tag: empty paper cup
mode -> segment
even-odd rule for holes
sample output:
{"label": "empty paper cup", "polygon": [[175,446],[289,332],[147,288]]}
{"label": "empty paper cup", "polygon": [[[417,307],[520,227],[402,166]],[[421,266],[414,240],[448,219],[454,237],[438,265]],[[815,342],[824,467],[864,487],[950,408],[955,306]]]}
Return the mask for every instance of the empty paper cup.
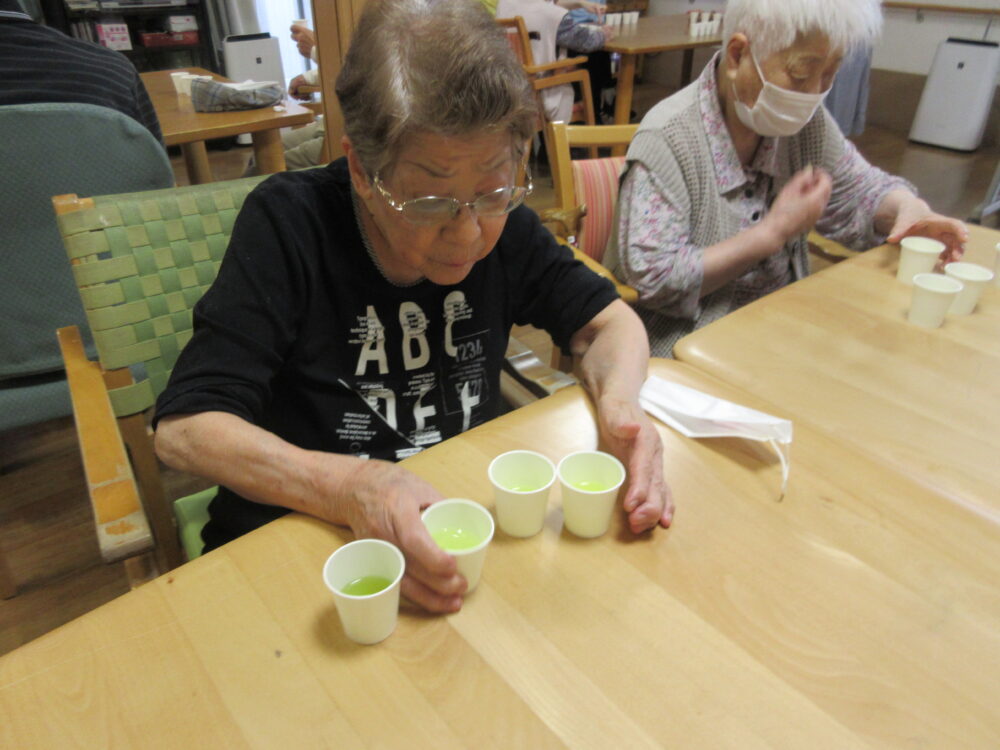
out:
{"label": "empty paper cup", "polygon": [[359,539],[337,549],[327,560],[323,570],[324,581],[333,594],[337,610],[346,635],[354,642],[367,645],[381,642],[393,632],[397,619],[400,583],[405,570],[405,560],[399,549],[389,542],[378,539]]}
{"label": "empty paper cup", "polygon": [[562,503],[565,527],[576,536],[587,538],[599,537],[607,531],[615,505],[618,492],[626,477],[625,468],[618,459],[611,455],[600,451],[580,451],[568,455],[561,460],[557,470],[562,492]]}
{"label": "empty paper cup", "polygon": [[972,263],[964,262],[954,262],[946,265],[945,270],[946,275],[962,283],[963,288],[954,299],[949,309],[950,313],[962,315],[969,314],[974,310],[984,289],[994,279],[994,273],[988,269]]}
{"label": "empty paper cup", "polygon": [[945,249],[945,245],[941,242],[930,238],[915,236],[903,238],[900,244],[901,250],[896,279],[907,284],[912,284],[914,276],[921,273],[929,273],[933,271],[940,255]]}
{"label": "empty paper cup", "polygon": [[473,591],[479,582],[488,546],[494,535],[494,522],[492,516],[486,508],[471,499],[445,499],[429,506],[422,514],[423,521],[434,541],[449,554],[455,557],[459,573],[465,578],[468,584],[467,592]]}
{"label": "empty paper cup", "polygon": [[543,527],[550,488],[555,481],[556,471],[552,462],[544,455],[528,450],[515,450],[497,456],[489,466],[488,475],[493,485],[498,526],[507,534],[516,537],[529,537],[538,533]]}
{"label": "empty paper cup", "polygon": [[190,74],[183,72],[172,72],[170,76],[176,92],[178,94],[190,93],[190,85],[189,81],[185,82],[186,79],[189,79]]}
{"label": "empty paper cup", "polygon": [[913,294],[908,319],[910,323],[927,328],[936,328],[941,325],[950,306],[963,287],[962,283],[950,277],[931,273],[916,274],[913,280]]}

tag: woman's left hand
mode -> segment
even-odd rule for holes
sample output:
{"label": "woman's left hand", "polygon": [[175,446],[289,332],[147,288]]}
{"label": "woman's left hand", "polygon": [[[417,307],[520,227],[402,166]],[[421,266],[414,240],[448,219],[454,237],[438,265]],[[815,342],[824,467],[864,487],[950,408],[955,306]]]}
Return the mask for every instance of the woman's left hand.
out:
{"label": "woman's left hand", "polygon": [[929,208],[925,202],[915,198],[904,202],[900,207],[887,241],[896,244],[906,236],[923,236],[938,240],[945,244],[946,248],[941,257],[941,262],[946,263],[961,260],[965,249],[964,245],[968,238],[968,230],[963,222],[934,212]]}
{"label": "woman's left hand", "polygon": [[624,510],[628,513],[630,529],[636,534],[653,528],[658,524],[668,528],[673,520],[674,506],[671,492],[663,476],[663,461],[661,440],[653,423],[638,404],[609,397],[601,398],[598,410],[602,435],[611,453],[622,461],[628,473],[628,486],[623,502]]}

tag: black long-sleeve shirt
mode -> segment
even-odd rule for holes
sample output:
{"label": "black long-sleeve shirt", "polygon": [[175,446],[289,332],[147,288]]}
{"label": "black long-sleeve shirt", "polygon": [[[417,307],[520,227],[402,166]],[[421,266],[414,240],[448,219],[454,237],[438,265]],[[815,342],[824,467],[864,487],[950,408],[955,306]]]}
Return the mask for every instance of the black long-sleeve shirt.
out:
{"label": "black long-sleeve shirt", "polygon": [[144,126],[162,143],[162,133],[152,104],[136,69],[124,55],[92,43],[72,38],[56,30],[36,23],[21,11],[16,0],[0,0],[0,105],[59,102],[85,103],[114,109],[132,118]]}

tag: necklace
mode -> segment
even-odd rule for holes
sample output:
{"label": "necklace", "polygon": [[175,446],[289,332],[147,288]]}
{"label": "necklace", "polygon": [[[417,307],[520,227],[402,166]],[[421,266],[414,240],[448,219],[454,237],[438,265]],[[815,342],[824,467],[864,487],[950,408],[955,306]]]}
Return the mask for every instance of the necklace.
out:
{"label": "necklace", "polygon": [[[376,269],[385,281],[393,286],[403,288],[415,286],[424,280],[422,278],[415,281],[403,283],[395,282],[388,277],[371,244],[368,234],[364,226],[361,213],[362,207],[360,200],[352,185],[351,190],[352,202],[357,226],[366,252]],[[364,210],[368,210],[365,206]]]}

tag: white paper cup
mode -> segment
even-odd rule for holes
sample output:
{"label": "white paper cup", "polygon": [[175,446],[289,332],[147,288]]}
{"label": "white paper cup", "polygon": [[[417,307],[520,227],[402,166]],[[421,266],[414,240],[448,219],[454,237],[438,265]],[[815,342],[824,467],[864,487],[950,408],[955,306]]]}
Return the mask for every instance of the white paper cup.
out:
{"label": "white paper cup", "polygon": [[940,255],[945,249],[945,245],[939,241],[930,238],[915,236],[903,238],[900,243],[901,250],[896,279],[907,284],[912,284],[914,276],[921,273],[932,273]]}
{"label": "white paper cup", "polygon": [[556,470],[552,461],[542,454],[525,450],[515,450],[497,456],[489,466],[488,475],[493,485],[497,520],[500,527],[506,534],[516,537],[530,537],[541,531],[544,523],[550,489],[555,480]]}
{"label": "white paper cup", "polygon": [[494,536],[494,520],[488,510],[480,504],[468,499],[454,498],[440,501],[428,507],[422,514],[422,520],[435,541],[449,554],[455,557],[459,573],[465,578],[468,584],[467,592],[473,591],[479,583],[488,545]]}
{"label": "white paper cup", "polygon": [[594,538],[603,535],[608,529],[618,492],[626,477],[625,468],[616,457],[600,451],[579,451],[568,455],[559,462],[557,473],[561,484],[564,525],[571,533],[583,538]]}
{"label": "white paper cup", "polygon": [[927,273],[916,274],[913,280],[913,294],[908,319],[910,323],[927,328],[936,328],[941,325],[950,306],[963,287],[962,283],[953,278],[939,274]]}
{"label": "white paper cup", "polygon": [[184,93],[183,87],[181,82],[183,78],[187,77],[189,74],[182,72],[174,72],[170,74],[173,85],[177,94],[181,94]]}
{"label": "white paper cup", "polygon": [[945,274],[950,277],[962,283],[963,288],[954,299],[949,309],[949,313],[961,315],[970,314],[975,308],[984,289],[994,278],[994,273],[986,268],[969,262],[955,262],[945,265]]}
{"label": "white paper cup", "polygon": [[[359,539],[340,547],[327,560],[323,569],[324,581],[333,594],[338,613],[346,635],[354,642],[366,645],[381,642],[393,632],[397,621],[400,583],[405,571],[405,560],[400,550],[389,542],[378,539]],[[366,594],[345,593],[344,588],[368,577],[376,577],[389,581],[388,586],[374,593]]]}

